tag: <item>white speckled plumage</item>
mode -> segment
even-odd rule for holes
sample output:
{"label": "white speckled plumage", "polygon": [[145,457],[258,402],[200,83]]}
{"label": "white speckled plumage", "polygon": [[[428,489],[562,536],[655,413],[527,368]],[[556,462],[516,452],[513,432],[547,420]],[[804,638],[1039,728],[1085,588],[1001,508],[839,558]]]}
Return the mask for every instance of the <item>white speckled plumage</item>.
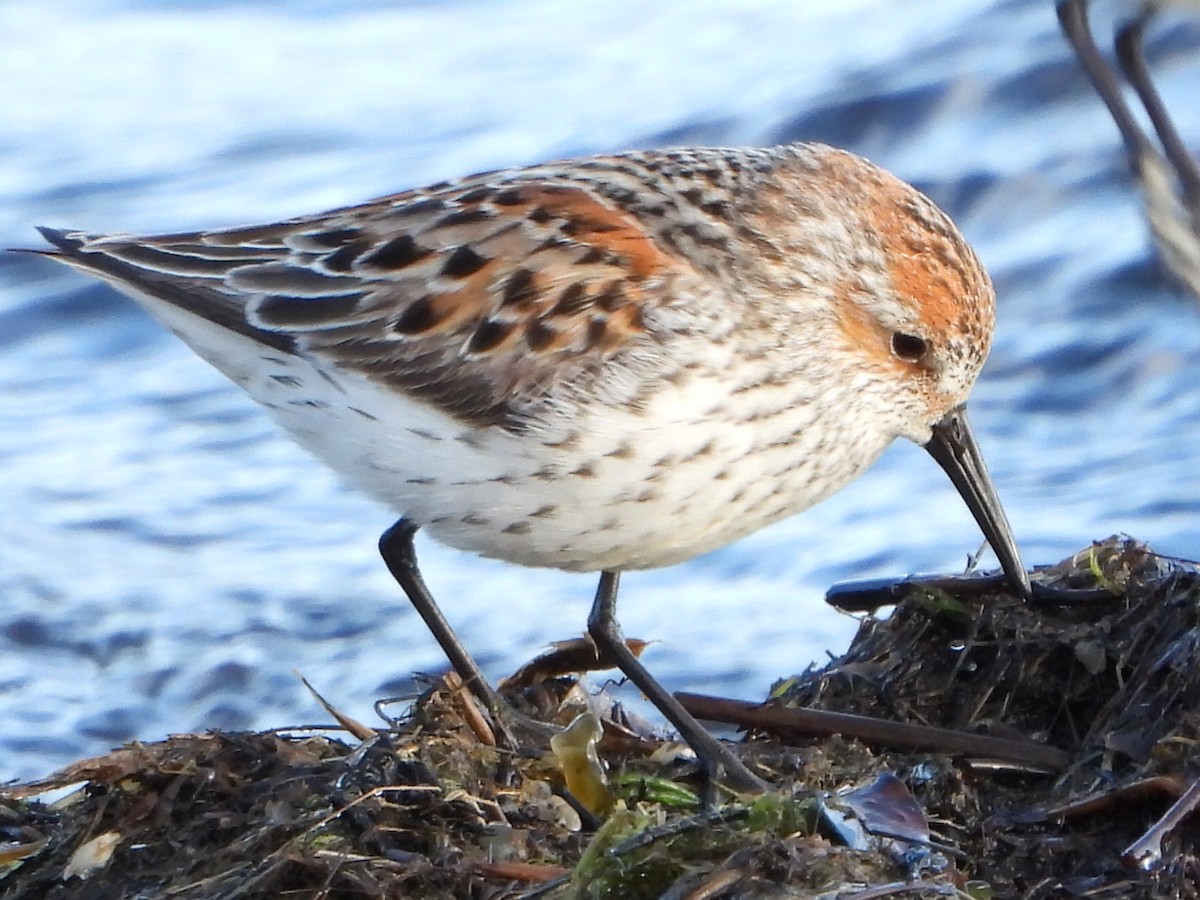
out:
{"label": "white speckled plumage", "polygon": [[[817,502],[862,472],[897,435],[925,443],[932,425],[964,401],[990,347],[993,299],[987,276],[948,219],[918,192],[858,157],[817,144],[763,150],[687,150],[619,155],[484,174],[323,214],[260,227],[145,238],[50,232],[57,258],[107,280],[130,295],[273,413],[280,424],[333,468],[449,545],[517,563],[585,571],[632,569],[670,564],[713,549]],[[917,338],[925,348],[906,359],[892,344],[896,334]]]}
{"label": "white speckled plumage", "polygon": [[313,216],[263,226],[143,238],[43,230],[58,259],[104,279],[131,295],[258,401],[302,444],[403,517],[380,538],[382,557],[466,683],[490,709],[503,745],[515,748],[500,702],[438,608],[417,568],[411,537],[419,527],[452,546],[517,563],[603,573],[587,625],[599,655],[616,664],[674,724],[708,770],[749,791],[765,783],[699,725],[629,651],[616,620],[617,572],[674,563],[711,550],[815,503],[857,476],[899,435],[924,444],[947,471],[991,541],[1014,588],[1028,595],[1030,584],[961,408],[991,346],[994,301],[988,277],[949,219],[921,194],[861,158],[817,144],[759,150],[697,149],[598,157],[480,175]]}

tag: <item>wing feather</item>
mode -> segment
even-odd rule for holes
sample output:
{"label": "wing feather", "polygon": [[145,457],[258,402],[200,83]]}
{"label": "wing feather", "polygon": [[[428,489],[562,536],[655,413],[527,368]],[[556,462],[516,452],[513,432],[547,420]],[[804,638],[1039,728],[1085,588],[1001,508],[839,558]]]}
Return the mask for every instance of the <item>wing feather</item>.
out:
{"label": "wing feather", "polygon": [[523,408],[554,385],[598,370],[615,355],[655,342],[648,333],[655,309],[683,302],[703,281],[685,261],[663,248],[635,214],[579,183],[512,174],[478,176],[450,186],[393,195],[363,205],[264,226],[141,238],[44,231],[61,258],[140,294],[173,304],[270,346],[304,354],[328,367],[357,371],[472,423],[512,425]]}

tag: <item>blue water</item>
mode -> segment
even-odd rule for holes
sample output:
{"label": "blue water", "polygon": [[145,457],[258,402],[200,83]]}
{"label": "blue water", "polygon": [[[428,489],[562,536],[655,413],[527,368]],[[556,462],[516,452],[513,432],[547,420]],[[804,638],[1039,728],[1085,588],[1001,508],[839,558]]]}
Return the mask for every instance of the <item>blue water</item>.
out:
{"label": "blue water", "polygon": [[[171,2],[95,0],[71,4],[0,3],[0,246],[37,246],[36,224],[137,232],[235,224],[291,216],[477,170],[575,154],[684,143],[761,144],[804,138],[846,145],[918,184],[952,213],[993,273],[1000,296],[997,344],[972,401],[974,423],[1028,564],[1050,563],[1109,533],[1125,531],[1172,555],[1200,555],[1200,312],[1159,271],[1113,127],[1060,39],[1050,0],[658,2],[541,0],[492,2]],[[114,291],[35,257],[0,254],[0,779],[33,776],[125,740],[206,727],[245,728],[327,720],[292,674],[301,670],[338,706],[365,720],[375,697],[407,688],[410,670],[442,668],[441,656],[377,560],[374,544],[390,513],[353,494],[287,441],[240,392]],[[844,647],[856,623],[823,607],[822,592],[833,580],[960,568],[981,537],[944,475],[917,447],[897,446],[860,481],[821,506],[701,560],[624,579],[622,617],[628,634],[657,640],[645,659],[670,687],[761,697],[772,681]],[[593,579],[482,562],[424,541],[418,546],[429,582],[490,675],[502,676],[549,642],[582,632]],[[1200,27],[1168,18],[1154,29],[1149,54],[1183,134],[1200,137]]]}

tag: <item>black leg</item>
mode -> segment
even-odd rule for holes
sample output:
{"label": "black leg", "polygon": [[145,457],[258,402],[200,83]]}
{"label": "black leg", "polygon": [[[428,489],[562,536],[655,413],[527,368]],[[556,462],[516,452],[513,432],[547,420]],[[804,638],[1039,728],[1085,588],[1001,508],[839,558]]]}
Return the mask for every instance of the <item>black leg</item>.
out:
{"label": "black leg", "polygon": [[1161,142],[1165,154],[1175,170],[1184,193],[1185,203],[1189,213],[1195,223],[1200,223],[1200,170],[1179,134],[1150,77],[1143,49],[1144,30],[1150,13],[1144,12],[1119,30],[1115,42],[1117,57],[1123,73],[1142,103]]}
{"label": "black leg", "polygon": [[766,783],[751,772],[734,753],[704,729],[648,671],[627,647],[616,618],[616,600],[620,573],[604,572],[601,576],[588,622],[588,630],[601,655],[614,663],[672,724],[697,755],[698,760],[712,779],[725,781],[737,791],[762,792],[770,789]]}
{"label": "black leg", "polygon": [[515,751],[519,746],[503,721],[503,704],[442,613],[420,574],[413,541],[418,526],[402,518],[384,532],[379,541],[379,550],[389,570],[435,638],[464,684],[484,705],[491,715],[493,727],[501,746]]}

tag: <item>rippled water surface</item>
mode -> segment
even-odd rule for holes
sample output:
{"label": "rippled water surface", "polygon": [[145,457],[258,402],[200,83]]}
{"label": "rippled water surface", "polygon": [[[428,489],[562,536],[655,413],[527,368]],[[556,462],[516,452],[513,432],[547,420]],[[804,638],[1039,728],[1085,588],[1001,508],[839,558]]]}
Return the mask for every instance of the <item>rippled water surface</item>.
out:
{"label": "rippled water surface", "polygon": [[[1172,555],[1200,554],[1200,323],[1195,302],[1174,290],[1158,269],[1112,125],[1079,73],[1058,32],[1050,0],[954,0],[833,2],[351,2],[172,2],[94,0],[64,4],[0,3],[0,245],[37,246],[36,224],[134,232],[236,224],[294,215],[477,170],[575,154],[686,143],[757,144],[816,138],[857,150],[919,185],[952,213],[993,273],[1000,297],[997,344],[973,399],[974,423],[1028,564],[1053,562],[1093,540],[1123,530]],[[348,490],[284,438],[246,397],[114,291],[35,257],[0,255],[0,779],[35,775],[118,742],[186,729],[259,727],[325,720],[292,673],[299,669],[345,710],[367,720],[373,698],[405,688],[410,670],[441,668],[440,654],[379,563],[373,543],[391,516]],[[825,609],[820,597],[832,580],[960,568],[981,537],[944,475],[917,447],[897,446],[862,480],[817,508],[692,563],[624,579],[622,617],[627,633],[657,640],[646,659],[669,686],[759,697],[773,681],[846,644],[855,622]],[[418,546],[429,582],[490,675],[503,675],[547,643],[582,632],[594,580],[485,562],[425,542]],[[1153,30],[1149,55],[1184,134],[1200,137],[1200,28],[1168,18]]]}

